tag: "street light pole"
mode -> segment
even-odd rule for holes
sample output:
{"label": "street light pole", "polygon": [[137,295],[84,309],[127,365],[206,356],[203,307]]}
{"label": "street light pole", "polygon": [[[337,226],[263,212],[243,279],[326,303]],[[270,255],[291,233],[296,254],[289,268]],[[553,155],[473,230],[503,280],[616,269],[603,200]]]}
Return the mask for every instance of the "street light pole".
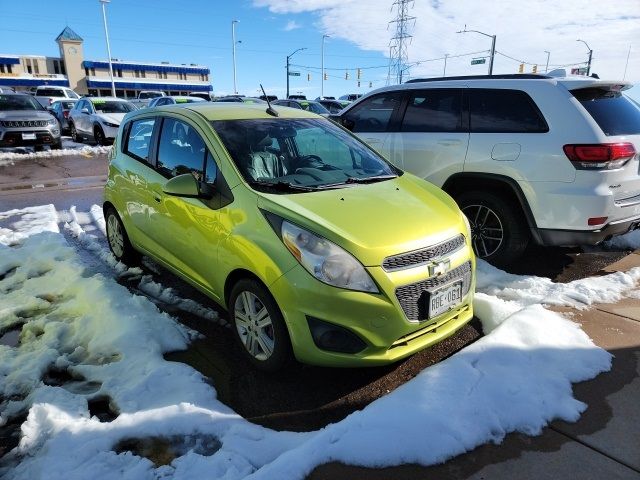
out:
{"label": "street light pole", "polygon": [[110,2],[110,0],[98,0],[101,4],[102,8],[103,19],[105,34],[108,57],[109,70],[111,83],[112,96],[116,98],[116,92],[114,80],[113,75],[113,70],[109,39],[106,17],[105,4]]}
{"label": "street light pole", "polygon": [[237,83],[236,62],[236,48],[235,29],[235,25],[240,22],[237,20],[232,20],[232,46],[233,68],[233,84],[234,94],[238,94],[237,87]]}
{"label": "street light pole", "polygon": [[286,57],[286,73],[287,77],[286,82],[286,98],[290,97],[289,96],[289,73],[290,59],[293,55],[299,51],[304,50],[306,50],[306,47],[303,47],[296,50]]}
{"label": "street light pole", "polygon": [[546,54],[547,52],[547,57],[545,69],[545,73],[549,72],[548,71],[549,62],[550,56],[550,51],[545,51]]}
{"label": "street light pole", "polygon": [[326,34],[325,33],[322,37],[321,56],[321,98],[325,97],[324,96],[324,78],[325,74],[324,69],[324,46],[325,38],[329,38],[330,36]]}
{"label": "street light pole", "polygon": [[476,33],[492,38],[492,43],[491,47],[488,74],[491,75],[493,74],[493,69],[495,53],[496,35],[491,35],[475,30],[466,30],[466,24],[464,30],[455,33],[466,33],[471,32]]}
{"label": "street light pole", "polygon": [[449,55],[450,54],[445,54],[444,59],[443,77],[447,76],[446,75],[447,59]]}
{"label": "street light pole", "polygon": [[589,76],[590,74],[590,70],[592,58],[592,55],[593,51],[585,41],[580,39],[575,40],[584,43],[587,48],[588,48],[589,52],[589,54],[587,66],[587,70],[586,75]]}

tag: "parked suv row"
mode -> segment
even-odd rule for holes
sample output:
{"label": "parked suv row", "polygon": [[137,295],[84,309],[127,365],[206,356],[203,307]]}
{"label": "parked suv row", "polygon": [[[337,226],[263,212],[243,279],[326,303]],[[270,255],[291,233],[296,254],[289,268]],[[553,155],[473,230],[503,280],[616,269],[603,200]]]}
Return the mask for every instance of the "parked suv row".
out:
{"label": "parked suv row", "polygon": [[471,222],[473,245],[478,256],[501,265],[509,264],[520,255],[531,241],[541,245],[562,245],[595,244],[640,226],[640,177],[637,151],[640,147],[640,108],[621,93],[631,84],[619,81],[611,82],[588,77],[568,77],[520,76],[464,77],[418,81],[379,89],[360,99],[332,118],[359,136],[394,164],[434,183],[454,197]]}

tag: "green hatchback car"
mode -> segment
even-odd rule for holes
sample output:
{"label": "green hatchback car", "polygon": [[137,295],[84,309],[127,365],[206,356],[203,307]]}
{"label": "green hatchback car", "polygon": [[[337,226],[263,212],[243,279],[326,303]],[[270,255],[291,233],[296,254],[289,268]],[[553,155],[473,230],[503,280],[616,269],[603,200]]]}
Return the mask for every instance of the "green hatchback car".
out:
{"label": "green hatchback car", "polygon": [[475,261],[470,244],[469,224],[453,200],[440,189],[395,167],[345,129],[313,113],[286,108],[273,109],[258,105],[204,103],[140,110],[126,115],[111,152],[104,206],[108,243],[114,255],[123,262],[133,264],[142,253],[149,256],[212,298],[229,312],[232,330],[248,359],[259,368],[272,371],[280,368],[293,356],[301,362],[329,366],[381,365],[402,359],[453,334],[472,318]]}

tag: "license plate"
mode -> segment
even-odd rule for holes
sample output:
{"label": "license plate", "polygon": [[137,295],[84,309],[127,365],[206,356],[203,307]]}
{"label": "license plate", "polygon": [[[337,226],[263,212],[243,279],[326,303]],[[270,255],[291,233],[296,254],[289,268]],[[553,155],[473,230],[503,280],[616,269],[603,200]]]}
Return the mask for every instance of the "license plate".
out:
{"label": "license plate", "polygon": [[429,294],[429,313],[428,317],[431,318],[439,315],[447,311],[461,303],[462,295],[462,282],[458,282],[433,291]]}
{"label": "license plate", "polygon": [[22,139],[25,140],[36,140],[36,134],[34,133],[22,133]]}

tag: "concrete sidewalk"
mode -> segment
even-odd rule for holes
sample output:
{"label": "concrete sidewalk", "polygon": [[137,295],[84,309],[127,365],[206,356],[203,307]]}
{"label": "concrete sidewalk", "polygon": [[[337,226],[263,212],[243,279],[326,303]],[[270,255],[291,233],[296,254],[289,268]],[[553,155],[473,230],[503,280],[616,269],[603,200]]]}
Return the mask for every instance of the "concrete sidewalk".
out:
{"label": "concrete sidewalk", "polygon": [[[440,465],[429,467],[410,465],[380,469],[359,468],[333,463],[320,466],[307,478],[311,480],[346,479],[352,480],[483,479],[502,480],[539,479],[578,479],[583,480],[640,479],[640,298],[626,298],[615,304],[596,305],[587,310],[579,311],[567,308],[555,309],[581,325],[594,342],[614,355],[612,370],[592,380],[574,386],[575,397],[587,403],[588,408],[577,423],[554,422],[537,438],[512,433],[499,445],[485,445]],[[638,251],[605,268],[603,272],[625,271],[640,264],[640,255]]]}

